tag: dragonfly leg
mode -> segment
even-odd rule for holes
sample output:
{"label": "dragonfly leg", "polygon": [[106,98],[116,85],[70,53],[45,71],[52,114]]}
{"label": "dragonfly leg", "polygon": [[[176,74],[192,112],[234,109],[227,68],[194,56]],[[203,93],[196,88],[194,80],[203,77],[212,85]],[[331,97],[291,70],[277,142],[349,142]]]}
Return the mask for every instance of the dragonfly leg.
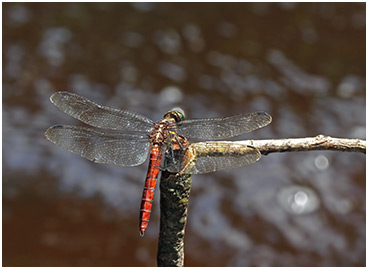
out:
{"label": "dragonfly leg", "polygon": [[163,163],[166,162],[167,161],[163,161],[163,162],[162,161],[160,165],[152,165],[156,167],[161,171],[164,171],[166,168],[166,164]]}
{"label": "dragonfly leg", "polygon": [[[175,139],[178,144],[182,150],[186,150],[187,149],[189,145],[188,146],[187,139],[184,137],[179,135],[175,135]],[[184,142],[179,141],[181,140]],[[186,143],[186,145],[183,144]]]}
{"label": "dragonfly leg", "polygon": [[[165,170],[170,166],[170,162],[169,159],[170,157],[171,159],[171,163],[172,161],[175,165],[177,161],[174,157],[174,151],[173,147],[168,147],[165,152],[165,156],[162,168],[164,170]],[[167,157],[166,156],[169,156],[169,158],[165,158]]]}
{"label": "dragonfly leg", "polygon": [[177,175],[190,174],[194,172],[196,173],[194,169],[195,169],[196,159],[197,161],[197,155],[195,149],[192,147],[187,146],[187,149],[185,155],[185,159],[186,159],[184,167],[177,173]]}
{"label": "dragonfly leg", "polygon": [[166,165],[162,164],[163,165],[157,166],[160,171],[162,171],[166,170]]}
{"label": "dragonfly leg", "polygon": [[160,166],[158,166],[158,169],[162,171],[165,171],[167,169],[168,161],[166,157],[167,155],[168,157],[168,149],[166,149],[163,154],[162,159]]}

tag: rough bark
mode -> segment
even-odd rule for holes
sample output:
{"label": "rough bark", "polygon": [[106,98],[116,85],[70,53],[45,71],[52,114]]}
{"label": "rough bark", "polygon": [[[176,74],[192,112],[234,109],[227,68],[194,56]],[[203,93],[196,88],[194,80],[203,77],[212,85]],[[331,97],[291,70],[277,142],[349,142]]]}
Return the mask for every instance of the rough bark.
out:
{"label": "rough bark", "polygon": [[157,265],[160,266],[184,266],[184,241],[185,229],[187,218],[187,210],[191,186],[191,175],[178,175],[163,171],[160,182],[160,229],[158,246]]}
{"label": "rough bark", "polygon": [[[315,137],[297,138],[271,139],[267,140],[254,140],[232,141],[214,141],[193,143],[191,146],[200,148],[202,150],[206,145],[209,147],[213,144],[220,144],[227,145],[225,144],[240,145],[248,145],[252,146],[256,148],[260,151],[262,155],[266,155],[270,153],[281,152],[309,151],[322,150],[329,150],[349,152],[355,152],[366,153],[366,141],[359,139],[336,138],[328,136],[323,135],[319,135]],[[248,149],[245,147],[242,149],[240,148],[239,150],[244,150],[244,154],[246,154]]]}

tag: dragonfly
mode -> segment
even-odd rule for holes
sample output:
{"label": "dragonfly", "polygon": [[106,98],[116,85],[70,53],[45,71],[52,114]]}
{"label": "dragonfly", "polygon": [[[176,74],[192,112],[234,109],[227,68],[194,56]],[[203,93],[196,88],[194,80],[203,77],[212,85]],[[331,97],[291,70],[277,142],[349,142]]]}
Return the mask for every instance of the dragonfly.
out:
{"label": "dragonfly", "polygon": [[56,92],[50,98],[51,102],[63,112],[94,128],[65,125],[55,125],[46,130],[45,135],[47,139],[64,149],[77,154],[89,160],[97,163],[110,164],[121,166],[137,166],[143,163],[149,154],[149,165],[142,196],[139,220],[139,232],[142,237],[145,232],[150,218],[155,188],[160,170],[166,170],[173,173],[199,174],[213,172],[221,169],[238,167],[256,162],[260,157],[260,152],[250,145],[246,154],[229,157],[225,155],[203,156],[197,156],[188,169],[188,158],[184,158],[193,141],[226,139],[256,130],[269,124],[272,119],[270,115],[264,112],[257,112],[219,118],[207,118],[186,120],[181,110],[172,110],[166,113],[161,121],[155,122],[144,116],[131,111],[100,105],[81,96],[70,92]]}

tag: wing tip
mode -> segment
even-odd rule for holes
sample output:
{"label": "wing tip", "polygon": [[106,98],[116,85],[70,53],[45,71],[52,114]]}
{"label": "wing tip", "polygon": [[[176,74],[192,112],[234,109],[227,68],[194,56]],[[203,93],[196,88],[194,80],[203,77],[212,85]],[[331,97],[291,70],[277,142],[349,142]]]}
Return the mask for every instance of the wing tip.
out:
{"label": "wing tip", "polygon": [[56,125],[49,127],[45,132],[45,137],[49,140],[53,142],[52,138],[51,140],[51,135],[54,130],[57,129],[65,128],[65,126],[61,125]]}
{"label": "wing tip", "polygon": [[73,93],[66,91],[59,91],[54,93],[50,96],[50,100],[55,106],[59,99],[69,95],[74,95]]}
{"label": "wing tip", "polygon": [[59,129],[65,127],[64,125],[55,125],[50,127],[45,131],[47,132],[52,130],[53,129]]}
{"label": "wing tip", "polygon": [[266,119],[265,124],[264,126],[266,126],[272,122],[272,116],[266,112],[262,111],[258,112],[256,112],[258,116],[261,116],[265,121]]}

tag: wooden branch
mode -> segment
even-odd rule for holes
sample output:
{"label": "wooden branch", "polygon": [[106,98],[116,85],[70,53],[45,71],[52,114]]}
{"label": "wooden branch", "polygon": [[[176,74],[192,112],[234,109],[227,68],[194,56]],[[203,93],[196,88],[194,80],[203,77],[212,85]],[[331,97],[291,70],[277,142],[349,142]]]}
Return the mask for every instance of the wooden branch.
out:
{"label": "wooden branch", "polygon": [[191,175],[177,175],[164,171],[161,176],[160,185],[160,229],[158,246],[157,263],[158,266],[184,266],[184,242],[185,228],[187,220],[187,209],[189,200],[189,196],[191,188]]}
{"label": "wooden branch", "polygon": [[[366,153],[366,141],[364,140],[357,139],[335,138],[327,136],[321,135],[315,137],[299,138],[273,139],[265,140],[254,140],[232,141],[218,141],[200,142],[192,144],[195,147],[202,148],[206,145],[219,144],[219,143],[224,145],[229,143],[235,145],[250,145],[256,148],[264,155],[271,153],[278,152],[310,151],[319,150],[329,150],[349,152],[355,152]],[[245,146],[244,148],[244,154],[248,150]]]}
{"label": "wooden branch", "polygon": [[[157,262],[158,266],[184,266],[184,239],[187,216],[187,209],[191,185],[191,174],[174,174],[164,171],[162,174],[160,184],[160,229]],[[307,151],[318,150],[332,150],[350,152],[358,152],[366,154],[366,140],[354,139],[335,138],[323,135],[319,135],[315,137],[261,140],[227,141],[214,141],[193,143],[188,147],[194,155],[192,160],[194,165],[197,156],[238,157],[246,155],[250,152],[254,153],[254,148],[258,149],[261,154],[266,155],[270,153],[279,152]]]}

